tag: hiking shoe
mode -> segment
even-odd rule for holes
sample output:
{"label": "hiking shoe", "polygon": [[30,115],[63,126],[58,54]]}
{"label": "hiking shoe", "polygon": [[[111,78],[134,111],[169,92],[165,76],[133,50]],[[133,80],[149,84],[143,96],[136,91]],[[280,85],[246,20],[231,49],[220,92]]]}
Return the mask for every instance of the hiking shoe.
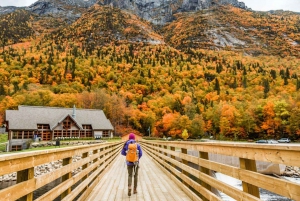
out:
{"label": "hiking shoe", "polygon": [[131,196],[131,189],[129,187],[128,192],[128,196]]}
{"label": "hiking shoe", "polygon": [[137,190],[138,189],[134,188],[133,194],[137,194]]}

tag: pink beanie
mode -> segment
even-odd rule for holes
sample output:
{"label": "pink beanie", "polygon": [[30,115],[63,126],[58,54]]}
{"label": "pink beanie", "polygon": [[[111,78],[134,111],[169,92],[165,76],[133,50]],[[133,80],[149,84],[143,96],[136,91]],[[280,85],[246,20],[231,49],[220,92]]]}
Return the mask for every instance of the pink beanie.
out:
{"label": "pink beanie", "polygon": [[135,140],[135,134],[134,133],[130,133],[129,136],[129,141],[131,139]]}

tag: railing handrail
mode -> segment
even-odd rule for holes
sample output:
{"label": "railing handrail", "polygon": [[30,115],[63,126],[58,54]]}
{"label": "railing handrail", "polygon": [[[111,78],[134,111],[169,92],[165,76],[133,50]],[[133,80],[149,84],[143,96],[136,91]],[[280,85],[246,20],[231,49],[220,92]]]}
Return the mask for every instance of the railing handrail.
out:
{"label": "railing handrail", "polygon": [[246,142],[236,142],[216,141],[199,142],[187,141],[171,141],[153,140],[141,140],[143,141],[160,143],[161,144],[169,144],[178,145],[178,146],[187,144],[188,145],[193,145],[212,146],[221,146],[228,147],[253,148],[270,149],[283,150],[296,151],[300,151],[300,145],[294,144],[286,144],[288,143],[280,144],[282,143],[274,144],[265,144]]}
{"label": "railing handrail", "polygon": [[116,144],[113,142],[105,142],[107,143],[90,144],[86,145],[82,145],[66,147],[59,147],[51,149],[39,150],[30,150],[23,152],[12,152],[8,154],[0,155],[0,161],[10,160],[22,158],[27,157],[35,156],[43,154],[56,153],[67,151],[76,150],[81,150],[87,148],[93,149],[95,147],[103,146],[109,144]]}
{"label": "railing handrail", "polygon": [[[195,198],[194,191],[198,193],[199,199],[208,200],[220,200],[212,191],[214,188],[221,191],[237,200],[259,200],[259,188],[263,188],[280,195],[296,200],[300,200],[300,184],[293,182],[276,178],[256,172],[256,160],[265,161],[282,164],[299,166],[300,151],[299,146],[283,145],[276,146],[272,145],[260,145],[248,143],[239,144],[235,143],[223,143],[221,142],[215,143],[160,141],[154,141],[141,141],[144,150],[164,169],[168,175],[185,187],[195,189],[191,192],[186,192]],[[210,175],[209,171],[216,171],[242,181],[243,187],[242,191],[237,189],[218,180]],[[239,157],[240,162],[240,167],[236,167],[209,160],[209,153],[226,155]],[[188,151],[198,151],[199,157],[188,154]],[[188,165],[189,162],[199,166],[197,169]],[[296,163],[290,160],[296,159]]]}
{"label": "railing handrail", "polygon": [[293,166],[299,166],[300,162],[300,146],[287,144],[270,144],[264,144],[264,145],[253,143],[244,143],[210,142],[200,142],[168,141],[161,141],[151,140],[150,142],[179,148],[188,149],[196,151],[200,151],[237,157],[240,158],[244,158],[253,160],[257,160],[279,164],[283,164]]}
{"label": "railing handrail", "polygon": [[[14,200],[25,197],[24,200],[33,200],[33,192],[43,186],[60,178],[62,178],[62,183],[39,197],[37,200],[52,200],[59,196],[63,199],[75,198],[82,192],[83,192],[80,197],[83,200],[97,183],[95,181],[104,174],[104,170],[109,166],[119,153],[122,146],[122,142],[109,143],[105,143],[70,147],[36,151],[32,151],[20,153],[5,154],[0,156],[0,176],[17,172],[17,184],[4,189],[0,190],[0,197],[6,200]],[[63,166],[53,171],[37,177],[34,176],[34,168],[40,165],[50,163],[51,162],[62,160]],[[80,160],[72,162],[72,157],[82,156]],[[75,175],[72,175],[72,171],[76,170],[81,167],[81,171]],[[72,187],[81,179],[81,183],[71,191],[71,187]]]}

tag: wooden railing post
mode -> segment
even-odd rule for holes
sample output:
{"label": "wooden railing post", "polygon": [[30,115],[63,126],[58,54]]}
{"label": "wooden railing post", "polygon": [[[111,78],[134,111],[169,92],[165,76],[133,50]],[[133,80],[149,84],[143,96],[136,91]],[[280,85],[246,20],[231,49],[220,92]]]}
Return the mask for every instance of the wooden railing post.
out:
{"label": "wooden railing post", "polygon": [[[159,144],[158,147],[161,148],[162,148],[162,145]],[[163,152],[159,150],[159,153],[161,153]]]}
{"label": "wooden railing post", "polygon": [[[107,151],[110,147],[110,145],[105,148]],[[105,156],[109,155],[109,150],[105,155]],[[108,160],[107,158],[106,162]]]}
{"label": "wooden railing post", "polygon": [[[175,152],[175,147],[170,147],[171,151]],[[171,158],[175,160],[175,156],[173,155],[171,155]],[[174,167],[175,167],[175,164],[172,163],[171,165]]]}
{"label": "wooden railing post", "polygon": [[[20,183],[27,180],[34,178],[34,167],[31,168],[23,170],[17,172],[17,183]],[[32,201],[33,199],[33,194],[32,192],[28,194],[19,199],[21,201]]]}
{"label": "wooden railing post", "polygon": [[[108,146],[104,149],[106,150],[110,148],[112,146]],[[105,156],[109,155],[109,153],[108,151],[105,155]],[[109,160],[110,159],[106,159],[105,162]],[[107,163],[106,168],[108,165]]]}
{"label": "wooden railing post", "polygon": [[[159,153],[159,151],[157,147],[159,147],[159,145],[157,144],[151,144],[155,147],[152,148],[157,152]],[[158,157],[159,157],[159,156],[158,155]]]}
{"label": "wooden railing post", "polygon": [[[256,163],[256,162],[257,161],[248,159],[240,158],[240,168],[243,169],[253,171],[253,172],[257,172]],[[243,181],[242,180],[243,191],[248,193],[259,198],[260,198],[259,188],[258,187],[251,184],[247,183]]]}
{"label": "wooden railing post", "polygon": [[[97,154],[99,150],[97,149],[95,150],[93,150],[93,155],[96,155]],[[98,160],[98,158],[96,158],[93,160],[93,164],[95,164]],[[96,168],[98,167],[94,168],[92,172],[94,172],[98,169]],[[94,182],[96,178],[94,178],[91,183],[93,183]]]}
{"label": "wooden railing post", "polygon": [[[82,159],[87,158],[89,154],[87,151],[86,153],[82,153]],[[86,169],[88,166],[88,162],[86,165],[85,163],[82,167],[82,170]],[[88,175],[87,175],[83,177],[82,180],[83,182],[86,178],[87,180]],[[86,189],[85,187],[83,191],[87,190]]]}
{"label": "wooden railing post", "polygon": [[[103,153],[102,154],[101,151],[102,153],[104,149],[105,148],[100,148],[100,154],[100,159],[104,157]],[[104,163],[103,162],[99,164],[101,165],[100,166]]]}
{"label": "wooden railing post", "polygon": [[[203,152],[199,151],[199,156],[200,158],[208,160],[209,159],[208,154],[208,152]],[[205,174],[210,175],[209,169],[206,168],[201,166],[200,164],[199,168],[200,172],[201,172]],[[199,179],[200,184],[204,187],[210,191],[211,191],[211,186]],[[208,201],[208,199],[201,195],[202,200],[207,201]]]}
{"label": "wooden railing post", "polygon": [[[167,146],[165,145],[162,147],[165,149],[167,149]],[[167,156],[168,155],[167,152],[164,152],[164,155]],[[169,164],[170,163],[166,160],[164,160],[165,162]]]}
{"label": "wooden railing post", "polygon": [[[94,155],[98,153],[98,149],[97,149],[93,151],[93,155]],[[93,163],[96,163],[98,160],[98,158],[97,158],[93,160]],[[96,168],[95,167],[95,169],[96,169]]]}
{"label": "wooden railing post", "polygon": [[[187,154],[187,149],[183,148],[181,148],[181,152],[184,154]],[[188,161],[183,159],[181,159],[183,164],[188,165]],[[188,173],[182,169],[181,171],[183,174],[188,176]],[[183,183],[186,185],[186,184],[184,181]]]}
{"label": "wooden railing post", "polygon": [[[162,147],[165,149],[167,149],[167,146],[165,145]],[[168,153],[164,152],[164,155],[167,156],[167,154]]]}
{"label": "wooden railing post", "polygon": [[[72,158],[70,157],[63,159],[63,161],[62,165],[65,166],[72,163]],[[63,176],[62,177],[62,182],[66,181],[67,180],[72,177],[72,173],[70,172],[68,173]],[[68,188],[66,191],[61,194],[61,199],[62,199],[67,196],[67,195],[71,193],[71,188]]]}

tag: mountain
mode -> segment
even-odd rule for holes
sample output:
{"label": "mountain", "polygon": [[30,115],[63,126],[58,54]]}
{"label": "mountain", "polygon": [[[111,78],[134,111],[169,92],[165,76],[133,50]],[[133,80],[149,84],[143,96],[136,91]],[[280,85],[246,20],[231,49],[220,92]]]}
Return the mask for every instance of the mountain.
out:
{"label": "mountain", "polygon": [[79,17],[78,13],[84,9],[81,8],[88,8],[93,5],[98,1],[96,0],[87,0],[89,1],[83,0],[68,0],[64,1],[58,0],[38,0],[38,1],[28,7],[27,10],[40,15],[45,15],[49,14],[56,15],[63,15],[71,17]]}
{"label": "mountain", "polygon": [[83,0],[64,0],[66,1],[58,0],[38,0],[38,1],[28,7],[27,10],[32,12],[41,16],[51,15],[55,17],[61,17],[66,19],[70,21],[70,23],[73,22],[80,17],[83,12],[87,10],[86,9],[95,4],[97,0],[87,0],[89,1]]}
{"label": "mountain", "polygon": [[111,5],[111,6],[130,11],[140,17],[157,25],[163,25],[173,20],[173,14],[180,12],[188,12],[207,9],[215,5],[228,5],[228,4],[242,8],[246,8],[245,4],[236,0],[167,0],[169,1],[161,0],[101,0],[98,2],[102,5]]}
{"label": "mountain", "polygon": [[[173,20],[173,14],[180,12],[188,12],[202,10],[210,8],[216,5],[232,5],[243,9],[247,8],[244,3],[237,0],[166,0],[99,0],[39,0],[25,9],[39,15],[49,15],[49,14],[66,18],[67,18],[71,21],[80,17],[84,9],[88,8],[98,2],[101,5],[107,5],[112,6],[118,8],[122,10],[126,10],[154,24],[163,25]],[[11,6],[9,7],[0,7],[0,14],[7,14],[21,8]]]}
{"label": "mountain", "polygon": [[[298,56],[300,40],[300,19],[298,13],[280,11],[260,12],[248,10],[245,4],[236,0],[171,0],[167,1],[161,0],[87,0],[40,0],[25,9],[26,16],[30,14],[29,18],[20,19],[20,21],[27,21],[23,24],[11,23],[7,26],[9,21],[15,21],[14,16],[23,9],[19,9],[9,14],[4,15],[0,23],[0,27],[6,27],[0,34],[1,44],[11,44],[37,37],[45,41],[50,38],[61,43],[70,39],[78,43],[95,48],[112,43],[137,43],[141,42],[151,44],[167,44],[179,50],[194,49],[232,50],[255,56],[260,54],[285,56],[289,55]],[[26,26],[27,33],[23,35],[16,32],[18,26]]]}
{"label": "mountain", "polygon": [[262,54],[267,55],[277,55],[284,56],[289,55],[298,56],[300,48],[300,19],[298,14],[291,12],[278,12],[274,13],[266,12],[254,12],[250,10],[242,9],[228,5],[224,6],[220,5],[208,9],[191,12],[179,12],[173,15],[172,21],[162,25],[156,25],[129,12],[112,6],[104,6],[100,3],[91,7],[75,22],[69,26],[64,27],[50,34],[50,37],[62,42],[70,39],[86,45],[96,47],[106,45],[113,43],[137,43],[141,42],[151,44],[167,44],[179,50],[186,50],[190,48],[199,49],[199,48],[217,50],[232,50],[255,56]]}
{"label": "mountain", "polygon": [[25,39],[30,39],[33,35],[34,37],[34,31],[31,26],[31,22],[33,18],[32,13],[22,9],[15,11],[14,12],[2,15],[0,19],[0,45],[2,46],[8,44],[12,44],[17,43],[24,40]]}
{"label": "mountain", "polygon": [[104,0],[97,3],[80,1],[47,0],[37,2],[29,7],[0,15],[0,123],[4,121],[5,109],[13,109],[20,105],[32,105],[62,107],[95,108],[103,110],[112,123],[117,134],[133,132],[144,133],[150,128],[154,135],[179,137],[186,128],[194,139],[208,133],[219,139],[279,138],[285,135],[299,140],[300,126],[300,100],[299,96],[300,86],[300,14],[282,11],[257,12],[246,9],[236,1],[180,0],[158,1],[150,0],[114,1]]}
{"label": "mountain", "polygon": [[8,6],[2,7],[0,5],[0,15],[5,14],[7,14],[15,11],[22,8],[13,6]]}
{"label": "mountain", "polygon": [[290,55],[299,56],[300,44],[300,15],[292,12],[255,12],[230,6],[219,6],[210,9],[196,12],[177,13],[174,20],[163,27],[162,30],[166,43],[178,49],[196,48],[201,48],[218,50],[222,49],[240,51],[252,55],[258,55],[262,54],[271,55],[282,55],[280,56]]}
{"label": "mountain", "polygon": [[155,32],[150,22],[142,20],[137,16],[119,9],[108,6],[102,6],[95,4],[74,23],[66,28],[60,29],[50,34],[47,38],[52,38],[58,43],[62,43],[69,40],[82,44],[91,50],[98,46],[107,45],[113,43],[117,44],[124,43],[130,43],[143,42],[153,44],[163,44],[163,37]]}

